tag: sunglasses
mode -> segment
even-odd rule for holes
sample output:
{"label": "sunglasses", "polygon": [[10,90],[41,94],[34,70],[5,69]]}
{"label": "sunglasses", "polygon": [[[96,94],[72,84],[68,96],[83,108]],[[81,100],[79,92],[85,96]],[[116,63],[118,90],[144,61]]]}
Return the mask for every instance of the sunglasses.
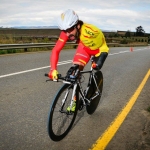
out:
{"label": "sunglasses", "polygon": [[76,27],[76,25],[72,26],[71,28],[64,30],[64,32],[69,33],[71,33]]}

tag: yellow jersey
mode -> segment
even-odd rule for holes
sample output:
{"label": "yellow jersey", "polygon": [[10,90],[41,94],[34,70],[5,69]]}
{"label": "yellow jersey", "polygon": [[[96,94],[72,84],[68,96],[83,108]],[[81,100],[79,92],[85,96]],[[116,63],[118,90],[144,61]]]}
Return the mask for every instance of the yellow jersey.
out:
{"label": "yellow jersey", "polygon": [[80,35],[80,40],[84,46],[85,46],[91,49],[92,50],[100,49],[100,52],[108,52],[109,50],[109,48],[107,46],[104,35],[100,29],[95,26],[91,24],[84,23],[81,28]]}

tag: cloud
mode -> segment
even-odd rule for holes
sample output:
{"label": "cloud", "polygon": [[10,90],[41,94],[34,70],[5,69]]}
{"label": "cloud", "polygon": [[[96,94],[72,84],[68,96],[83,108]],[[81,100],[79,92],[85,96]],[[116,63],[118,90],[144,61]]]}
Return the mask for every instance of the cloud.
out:
{"label": "cloud", "polygon": [[131,0],[133,1],[128,0],[124,1],[125,0],[114,0],[116,1],[108,0],[103,1],[95,0],[77,0],[74,2],[67,0],[61,1],[63,0],[52,1],[54,0],[43,0],[45,1],[37,0],[10,0],[12,1],[5,0],[1,0],[0,11],[0,26],[8,27],[15,26],[50,26],[57,25],[57,17],[65,10],[69,8],[74,9],[78,14],[80,19],[86,22],[96,25],[102,29],[109,30],[128,30],[135,31],[135,28],[140,25],[144,28],[145,31],[150,33],[150,25],[149,27],[150,21],[150,0],[145,0],[142,1],[138,0]]}

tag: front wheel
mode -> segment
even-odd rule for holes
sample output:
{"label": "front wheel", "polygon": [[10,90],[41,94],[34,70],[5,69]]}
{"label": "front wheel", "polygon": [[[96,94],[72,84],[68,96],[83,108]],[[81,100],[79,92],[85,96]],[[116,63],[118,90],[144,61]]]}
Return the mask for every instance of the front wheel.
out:
{"label": "front wheel", "polygon": [[[54,141],[59,141],[61,140],[67,135],[71,128],[75,120],[77,113],[77,106],[74,112],[67,111],[67,107],[70,105],[72,97],[73,86],[69,84],[64,84],[60,89],[56,95],[52,103],[49,114],[48,121],[48,133],[50,138]],[[76,92],[76,102],[78,102],[78,92]]]}
{"label": "front wheel", "polygon": [[[93,99],[90,103],[90,105],[87,105],[86,108],[88,114],[93,114],[95,111],[99,103],[101,97],[103,86],[103,75],[101,71],[97,71],[95,74],[95,77],[98,88],[100,92],[100,95]],[[97,90],[95,83],[93,78],[92,78],[90,86],[87,93],[86,97],[89,99],[95,95],[95,93]]]}

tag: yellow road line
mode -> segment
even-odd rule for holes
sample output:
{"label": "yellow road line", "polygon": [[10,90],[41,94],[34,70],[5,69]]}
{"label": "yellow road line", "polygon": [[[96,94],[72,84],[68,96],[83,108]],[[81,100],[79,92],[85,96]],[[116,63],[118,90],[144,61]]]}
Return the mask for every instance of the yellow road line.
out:
{"label": "yellow road line", "polygon": [[132,108],[137,99],[143,88],[145,84],[150,76],[150,69],[149,69],[146,75],[141,83],[134,94],[126,105],[114,120],[106,130],[103,134],[96,142],[92,147],[91,150],[104,150],[117,131],[130,111]]}

